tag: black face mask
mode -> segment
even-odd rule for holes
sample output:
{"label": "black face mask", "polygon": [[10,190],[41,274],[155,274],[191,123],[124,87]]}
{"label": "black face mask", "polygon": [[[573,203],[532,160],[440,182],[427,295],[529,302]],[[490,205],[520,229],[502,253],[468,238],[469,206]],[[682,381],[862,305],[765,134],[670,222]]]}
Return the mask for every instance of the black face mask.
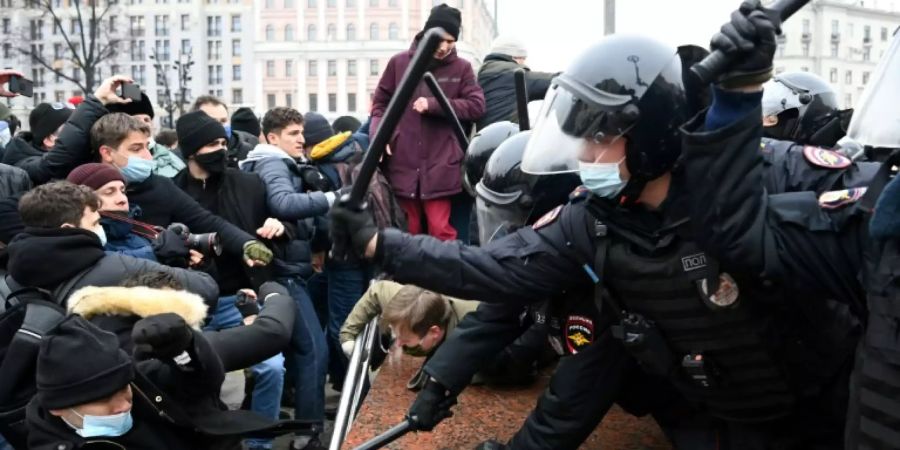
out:
{"label": "black face mask", "polygon": [[194,159],[195,163],[200,167],[211,174],[220,174],[224,172],[226,167],[227,159],[224,149],[212,152],[203,154],[195,154]]}

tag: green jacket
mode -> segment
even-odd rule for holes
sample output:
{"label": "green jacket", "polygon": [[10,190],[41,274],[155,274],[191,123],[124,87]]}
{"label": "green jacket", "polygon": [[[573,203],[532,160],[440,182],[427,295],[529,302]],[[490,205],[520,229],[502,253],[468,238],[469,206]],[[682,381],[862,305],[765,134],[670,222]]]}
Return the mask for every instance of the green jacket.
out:
{"label": "green jacket", "polygon": [[150,147],[150,151],[156,164],[153,173],[168,178],[172,178],[183,169],[186,167],[185,162],[178,156],[169,149],[161,144],[154,142]]}

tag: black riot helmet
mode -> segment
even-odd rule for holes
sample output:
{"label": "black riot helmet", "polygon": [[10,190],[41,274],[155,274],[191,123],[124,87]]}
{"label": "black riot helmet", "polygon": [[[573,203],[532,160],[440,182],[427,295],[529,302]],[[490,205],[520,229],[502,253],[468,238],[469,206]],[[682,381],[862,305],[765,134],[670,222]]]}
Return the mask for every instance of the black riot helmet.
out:
{"label": "black riot helmet", "polygon": [[519,132],[519,126],[509,121],[501,121],[489,125],[476,133],[470,142],[463,163],[463,186],[472,196],[476,196],[475,186],[481,178],[486,164],[491,155],[502,142]]}
{"label": "black riot helmet", "polygon": [[553,80],[534,128],[534,133],[523,160],[523,171],[535,174],[578,172],[580,160],[591,141],[601,142],[604,138],[626,137],[626,164],[631,175],[623,195],[636,196],[647,182],[671,170],[681,153],[679,126],[688,119],[688,109],[682,74],[682,59],[675,48],[648,37],[616,34],[605,37],[585,52],[561,74]]}
{"label": "black riot helmet", "polygon": [[521,170],[522,157],[532,132],[526,131],[508,138],[493,153],[486,164],[481,181],[476,184],[476,210],[480,243],[485,244],[506,234],[519,227],[532,223],[556,206],[566,203],[569,195],[580,183],[579,176],[571,173],[540,175],[527,174]]}
{"label": "black riot helmet", "polygon": [[775,125],[763,127],[764,136],[776,139],[793,141],[798,143],[832,147],[844,135],[849,117],[848,113],[842,113],[838,106],[837,97],[832,87],[821,78],[808,72],[798,71],[779,74],[765,84],[762,103],[763,116],[776,116],[778,121]]}

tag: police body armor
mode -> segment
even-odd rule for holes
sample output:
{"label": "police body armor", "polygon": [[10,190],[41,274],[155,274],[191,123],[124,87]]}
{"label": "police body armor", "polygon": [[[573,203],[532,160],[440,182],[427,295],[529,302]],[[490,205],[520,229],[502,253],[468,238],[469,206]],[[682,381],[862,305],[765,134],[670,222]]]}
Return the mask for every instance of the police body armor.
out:
{"label": "police body armor", "polygon": [[619,317],[619,324],[612,329],[646,371],[668,377],[688,400],[704,405],[713,416],[735,422],[765,422],[791,414],[799,398],[815,395],[833,376],[847,355],[838,351],[828,355],[822,342],[811,343],[820,337],[803,335],[814,327],[807,326],[800,312],[793,309],[776,287],[766,288],[754,276],[750,278],[721,271],[718,264],[691,241],[678,235],[678,227],[652,241],[638,236],[627,228],[608,222],[596,199],[590,199],[589,208],[598,219],[598,248],[594,269],[602,279],[596,295],[603,298],[603,309]]}

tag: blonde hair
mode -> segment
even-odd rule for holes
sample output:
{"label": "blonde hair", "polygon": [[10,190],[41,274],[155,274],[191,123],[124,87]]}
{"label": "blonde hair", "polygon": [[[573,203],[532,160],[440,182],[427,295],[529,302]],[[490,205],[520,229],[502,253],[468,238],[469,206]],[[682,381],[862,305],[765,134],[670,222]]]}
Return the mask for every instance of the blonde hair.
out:
{"label": "blonde hair", "polygon": [[387,324],[397,328],[405,328],[420,336],[424,335],[432,326],[444,327],[451,312],[449,301],[439,294],[413,285],[404,285],[389,302],[382,314],[382,318]]}

